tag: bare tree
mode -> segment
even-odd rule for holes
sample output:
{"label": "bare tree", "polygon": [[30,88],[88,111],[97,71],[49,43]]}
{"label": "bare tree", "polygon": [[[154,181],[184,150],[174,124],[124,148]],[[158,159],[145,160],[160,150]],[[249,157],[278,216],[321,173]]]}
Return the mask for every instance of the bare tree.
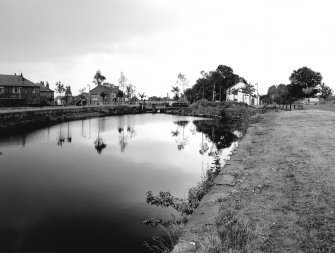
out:
{"label": "bare tree", "polygon": [[120,87],[122,90],[124,92],[127,85],[128,80],[127,79],[123,72],[120,73],[120,78],[118,80]]}

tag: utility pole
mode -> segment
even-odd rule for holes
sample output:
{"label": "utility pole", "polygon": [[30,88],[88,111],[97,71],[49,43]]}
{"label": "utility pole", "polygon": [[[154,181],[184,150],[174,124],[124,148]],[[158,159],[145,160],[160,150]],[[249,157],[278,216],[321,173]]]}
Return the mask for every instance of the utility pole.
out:
{"label": "utility pole", "polygon": [[221,94],[222,86],[220,86],[220,92],[219,99],[221,103]]}
{"label": "utility pole", "polygon": [[89,107],[91,105],[91,101],[90,92],[90,85],[89,84],[87,85],[89,88]]}
{"label": "utility pole", "polygon": [[202,99],[204,99],[204,82],[203,84],[203,90],[202,95]]}
{"label": "utility pole", "polygon": [[215,99],[215,83],[214,81],[213,94],[213,103]]}

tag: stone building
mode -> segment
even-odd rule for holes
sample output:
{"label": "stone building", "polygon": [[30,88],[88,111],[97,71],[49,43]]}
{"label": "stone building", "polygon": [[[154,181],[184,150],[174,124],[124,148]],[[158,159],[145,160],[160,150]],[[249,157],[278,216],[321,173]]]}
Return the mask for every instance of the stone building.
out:
{"label": "stone building", "polygon": [[36,84],[25,78],[22,73],[19,75],[8,75],[0,74],[0,106],[6,107],[11,106],[28,106],[39,105],[41,101],[40,100],[40,85]]}

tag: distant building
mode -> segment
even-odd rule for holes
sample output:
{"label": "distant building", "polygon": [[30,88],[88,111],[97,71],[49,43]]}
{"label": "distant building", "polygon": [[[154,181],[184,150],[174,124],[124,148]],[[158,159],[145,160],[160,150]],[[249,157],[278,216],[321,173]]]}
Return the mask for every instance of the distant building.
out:
{"label": "distant building", "polygon": [[40,86],[23,77],[22,72],[21,75],[8,75],[0,74],[0,106],[17,106],[36,105],[40,105]]}
{"label": "distant building", "polygon": [[114,102],[117,100],[116,96],[119,90],[118,86],[111,86],[103,84],[104,85],[99,85],[90,91],[90,95],[91,103],[92,105],[107,104],[113,102]]}
{"label": "distant building", "polygon": [[41,105],[50,105],[54,103],[54,91],[49,88],[49,84],[47,81],[45,85],[43,81],[37,84],[40,86],[40,95]]}
{"label": "distant building", "polygon": [[72,105],[70,104],[74,101],[74,97],[71,95],[67,95],[65,96],[57,96],[54,101],[55,105],[62,106],[63,106]]}
{"label": "distant building", "polygon": [[245,87],[245,83],[244,83],[240,81],[240,82],[228,88],[226,92],[226,101],[240,102],[245,103],[249,105],[258,105],[259,103],[259,96],[257,96],[257,93],[255,96],[251,96],[248,94],[242,92],[244,87]]}

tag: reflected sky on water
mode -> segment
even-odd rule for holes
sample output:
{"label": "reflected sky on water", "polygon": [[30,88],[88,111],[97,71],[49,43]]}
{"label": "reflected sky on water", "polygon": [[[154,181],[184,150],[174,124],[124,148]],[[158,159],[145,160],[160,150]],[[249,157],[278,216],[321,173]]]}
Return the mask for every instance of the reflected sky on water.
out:
{"label": "reflected sky on water", "polygon": [[[212,121],[198,118],[159,114],[145,114],[98,118],[63,123],[32,132],[0,137],[0,252],[119,252],[115,250],[121,248],[123,252],[151,252],[142,246],[144,240],[149,241],[157,232],[141,223],[148,217],[166,217],[170,215],[171,210],[148,206],[145,202],[145,192],[150,190],[154,192],[167,191],[178,197],[186,197],[188,189],[200,181],[202,175],[220,149],[230,147],[232,142],[237,140],[231,129],[217,125]],[[223,159],[230,152],[231,148],[220,151]]]}

